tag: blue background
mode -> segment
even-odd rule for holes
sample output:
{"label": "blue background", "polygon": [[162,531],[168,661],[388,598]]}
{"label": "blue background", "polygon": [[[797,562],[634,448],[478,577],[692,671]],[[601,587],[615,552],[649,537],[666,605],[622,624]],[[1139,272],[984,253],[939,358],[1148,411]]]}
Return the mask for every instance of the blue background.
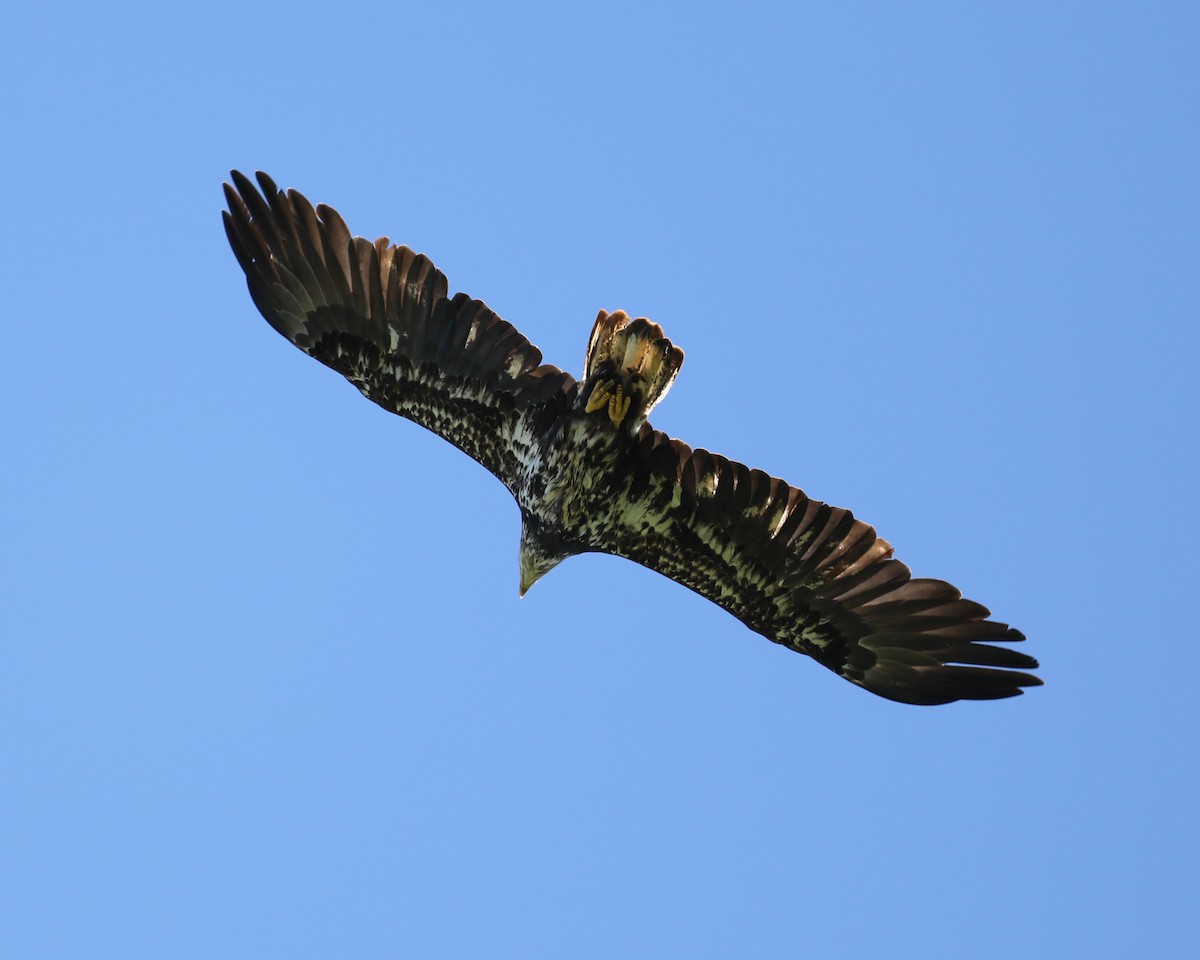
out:
{"label": "blue background", "polygon": [[[1196,678],[1198,109],[1196,5],[1187,3],[355,4],[338,8],[219,3],[24,6],[4,13],[4,353],[0,546],[0,953],[10,957],[841,957],[1182,956],[1193,944],[1197,887]],[[220,182],[230,168],[259,169],[339,209],[356,233],[391,236],[431,255],[456,288],[483,298],[560,364],[578,372],[595,311],[620,308],[658,320],[689,358],[655,426],[773,473],[872,522],[918,574],[946,578],[1027,633],[1048,685],[1014,701],[922,709],[880,701],[761,638],[675,583],[609,556],[572,559],[517,601],[517,511],[501,486],[446,443],[382,411],[277,336],[256,314],[220,228]]]}

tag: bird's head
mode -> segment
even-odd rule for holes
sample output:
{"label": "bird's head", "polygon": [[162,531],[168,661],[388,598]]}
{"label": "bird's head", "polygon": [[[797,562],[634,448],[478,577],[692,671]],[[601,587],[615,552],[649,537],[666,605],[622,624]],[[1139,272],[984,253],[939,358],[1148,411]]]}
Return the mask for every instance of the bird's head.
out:
{"label": "bird's head", "polygon": [[531,586],[563,560],[579,551],[569,547],[558,530],[534,515],[523,512],[521,539],[519,553],[520,578],[520,594],[522,598]]}

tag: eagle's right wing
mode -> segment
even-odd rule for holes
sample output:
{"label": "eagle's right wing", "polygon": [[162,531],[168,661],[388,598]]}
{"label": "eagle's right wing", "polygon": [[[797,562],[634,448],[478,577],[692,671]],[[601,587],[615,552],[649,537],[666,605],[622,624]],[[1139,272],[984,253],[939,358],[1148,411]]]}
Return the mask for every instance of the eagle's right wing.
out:
{"label": "eagle's right wing", "polygon": [[915,704],[937,704],[963,699],[995,699],[1017,695],[1042,681],[1021,671],[1039,666],[1033,658],[994,643],[1024,640],[1022,632],[988,619],[989,611],[944,581],[912,578],[908,567],[892,557],[892,547],[847,510],[813,500],[783,481],[701,449],[695,450],[644,424],[625,464],[630,479],[619,504],[620,524],[613,540],[599,547],[654,569],[712,600],[767,638],[809,656],[852,682],[888,699]]}
{"label": "eagle's right wing", "polygon": [[224,185],[230,211],[223,214],[227,233],[259,311],[276,330],[308,354],[345,376],[370,400],[441,435],[492,472],[514,492],[528,444],[566,407],[577,385],[573,377],[556,367],[542,364],[540,350],[481,302],[460,293],[449,299],[446,277],[425,257],[381,238],[373,243],[351,235],[339,215],[327,206],[312,207],[298,191],[281,192],[266,174],[257,174],[262,196],[246,176],[233,171],[234,186]]}

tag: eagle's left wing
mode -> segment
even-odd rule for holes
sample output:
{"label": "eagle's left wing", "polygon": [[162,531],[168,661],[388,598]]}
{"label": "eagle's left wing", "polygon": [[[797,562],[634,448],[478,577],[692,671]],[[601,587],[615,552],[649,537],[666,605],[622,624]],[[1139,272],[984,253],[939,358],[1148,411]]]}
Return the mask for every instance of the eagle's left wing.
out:
{"label": "eagle's left wing", "polygon": [[644,424],[622,470],[629,480],[617,497],[618,528],[611,541],[596,546],[654,569],[705,596],[769,639],[808,655],[845,678],[881,696],[906,703],[935,704],[964,699],[996,699],[1015,695],[1042,681],[1021,671],[1039,666],[1033,658],[994,643],[1024,640],[1020,631],[988,619],[989,611],[944,581],[912,578],[908,567],[892,557],[892,547],[847,510],[816,501],[781,480],[701,449],[695,450]]}
{"label": "eagle's left wing", "polygon": [[572,376],[552,365],[541,365],[541,353],[522,334],[480,302],[460,293],[449,299],[446,277],[425,257],[381,238],[373,242],[351,235],[338,213],[325,205],[314,208],[298,191],[281,192],[265,173],[256,175],[263,194],[244,175],[233,171],[234,186],[224,185],[230,210],[223,215],[227,234],[260,312],[276,330],[308,354],[342,374],[372,401],[441,435],[491,471],[514,492],[525,450],[568,404],[577,384]]}

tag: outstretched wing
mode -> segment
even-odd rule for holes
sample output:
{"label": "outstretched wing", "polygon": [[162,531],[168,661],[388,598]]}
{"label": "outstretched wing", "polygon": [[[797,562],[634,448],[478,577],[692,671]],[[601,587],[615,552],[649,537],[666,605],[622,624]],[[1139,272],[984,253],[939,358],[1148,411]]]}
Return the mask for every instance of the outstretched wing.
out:
{"label": "outstretched wing", "polygon": [[767,638],[810,656],[847,679],[883,697],[906,703],[937,704],[963,699],[996,699],[1015,695],[1042,681],[1019,670],[1038,667],[1035,659],[992,643],[1024,640],[1020,631],[987,619],[989,611],[943,581],[912,578],[908,567],[891,557],[893,548],[847,510],[815,501],[778,479],[702,449],[695,450],[644,425],[632,450],[619,534],[605,549],[651,568],[709,598]]}
{"label": "outstretched wing", "polygon": [[542,365],[540,351],[483,303],[460,293],[449,299],[446,277],[425,257],[381,238],[373,243],[351,234],[337,212],[324,205],[314,208],[294,189],[282,193],[265,173],[256,174],[262,195],[247,178],[234,170],[234,186],[224,185],[229,209],[223,216],[229,240],[246,276],[251,296],[268,323],[302,350],[346,377],[370,400],[439,434],[489,469],[513,492],[527,447],[568,402],[576,384],[573,377],[554,366]]}

